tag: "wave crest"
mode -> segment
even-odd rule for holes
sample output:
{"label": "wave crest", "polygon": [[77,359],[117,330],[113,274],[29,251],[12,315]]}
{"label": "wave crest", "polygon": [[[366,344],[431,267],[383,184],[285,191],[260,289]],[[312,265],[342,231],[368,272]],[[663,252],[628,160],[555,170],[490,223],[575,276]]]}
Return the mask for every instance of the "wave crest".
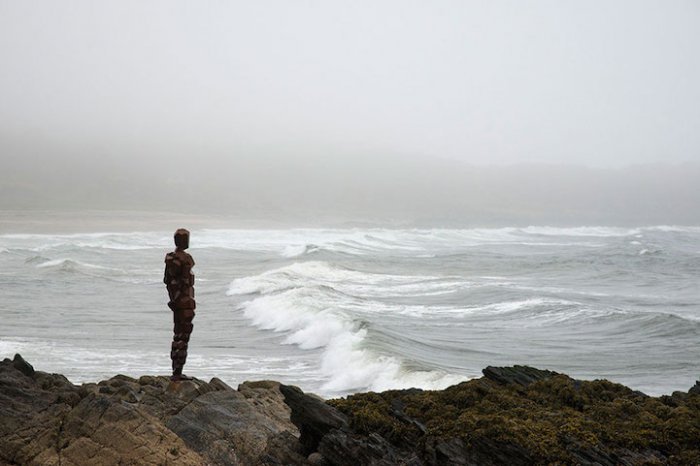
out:
{"label": "wave crest", "polygon": [[[372,326],[359,315],[349,311],[362,305],[360,298],[350,296],[320,281],[338,284],[347,280],[358,282],[368,279],[368,274],[332,267],[322,262],[304,262],[264,273],[257,276],[242,278],[232,281],[228,295],[260,295],[252,299],[241,303],[239,309],[256,327],[284,334],[283,344],[297,345],[300,349],[321,351],[320,370],[326,380],[321,390],[336,394],[362,390],[381,390],[416,386],[432,389],[442,388],[467,379],[460,375],[449,374],[442,371],[412,371],[406,369],[399,357],[380,354],[366,347]],[[369,280],[380,281],[379,277],[372,278],[370,273]]]}

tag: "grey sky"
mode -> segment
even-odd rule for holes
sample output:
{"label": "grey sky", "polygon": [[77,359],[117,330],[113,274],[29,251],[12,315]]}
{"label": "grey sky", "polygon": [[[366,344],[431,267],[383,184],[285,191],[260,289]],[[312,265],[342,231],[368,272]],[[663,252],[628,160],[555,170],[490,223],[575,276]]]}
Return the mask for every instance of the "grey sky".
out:
{"label": "grey sky", "polygon": [[[232,158],[246,151],[289,154],[313,153],[331,157],[362,153],[454,158],[473,164],[570,163],[601,167],[653,162],[698,161],[700,152],[700,1],[375,1],[337,2],[325,1],[197,2],[89,1],[34,2],[0,1],[0,134],[4,145],[65,144],[73,152],[96,146],[118,147],[118,157],[132,160],[175,151],[196,151],[198,160]],[[3,147],[3,163],[11,163],[12,151]]]}
{"label": "grey sky", "polygon": [[430,226],[561,224],[700,224],[700,1],[336,1],[180,2],[174,1],[0,1],[0,209],[126,209],[221,215],[273,224],[332,225],[355,223]]}

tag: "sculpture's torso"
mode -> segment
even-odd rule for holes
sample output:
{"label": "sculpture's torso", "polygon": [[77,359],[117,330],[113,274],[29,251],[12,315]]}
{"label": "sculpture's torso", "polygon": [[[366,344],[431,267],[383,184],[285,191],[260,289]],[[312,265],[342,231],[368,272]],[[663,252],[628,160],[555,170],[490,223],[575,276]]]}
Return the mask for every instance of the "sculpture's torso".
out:
{"label": "sculpture's torso", "polygon": [[169,295],[170,301],[168,305],[172,310],[179,309],[189,309],[194,310],[196,306],[194,296],[194,276],[192,269],[195,264],[192,256],[183,250],[176,250],[165,255],[165,268],[164,281]]}

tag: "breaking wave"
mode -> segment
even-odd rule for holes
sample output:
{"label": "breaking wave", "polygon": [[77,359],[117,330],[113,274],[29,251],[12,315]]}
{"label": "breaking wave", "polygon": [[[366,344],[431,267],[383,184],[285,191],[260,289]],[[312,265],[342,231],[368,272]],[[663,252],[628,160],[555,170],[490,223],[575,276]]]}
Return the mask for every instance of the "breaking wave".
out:
{"label": "breaking wave", "polygon": [[[442,388],[466,380],[466,376],[435,370],[408,370],[398,354],[381,354],[367,345],[372,324],[362,316],[362,310],[371,312],[373,304],[346,292],[350,291],[359,292],[351,285],[366,281],[380,284],[384,280],[400,282],[400,278],[396,276],[381,278],[375,275],[335,268],[323,263],[306,262],[296,264],[256,276],[234,280],[229,287],[228,295],[258,296],[239,304],[244,316],[259,328],[284,334],[283,344],[295,345],[304,350],[321,350],[320,370],[326,380],[322,388],[325,392],[338,393],[361,390],[382,390],[415,386],[432,389]],[[345,290],[340,290],[331,285],[340,285],[346,283]],[[404,284],[416,281],[416,277],[408,277]]]}
{"label": "breaking wave", "polygon": [[48,260],[39,262],[36,266],[37,268],[50,269],[55,269],[68,272],[76,272],[90,270],[109,270],[109,268],[66,258],[64,259]]}
{"label": "breaking wave", "polygon": [[[649,321],[655,323],[654,331],[663,332],[678,324],[680,318],[638,313],[615,307],[585,305],[575,300],[550,297],[533,297],[525,299],[499,300],[497,293],[491,296],[498,301],[460,306],[455,299],[452,305],[400,304],[386,297],[413,295],[419,298],[430,297],[437,293],[454,293],[474,290],[481,285],[453,277],[393,275],[361,272],[317,261],[295,263],[256,275],[239,278],[230,283],[227,295],[239,298],[237,310],[257,328],[280,334],[282,345],[294,345],[303,350],[320,352],[320,371],[325,381],[321,388],[325,393],[344,393],[362,390],[385,390],[415,386],[427,389],[441,388],[467,379],[466,371],[448,372],[441,370],[415,370],[416,360],[412,358],[416,342],[407,335],[392,331],[391,345],[383,344],[379,336],[386,333],[391,319],[411,319],[413,328],[433,322],[443,325],[468,319],[483,325],[499,325],[525,329],[578,327],[609,329],[642,327]],[[446,338],[434,334],[431,338]],[[448,344],[460,345],[458,340]],[[471,351],[464,346],[460,351]]]}

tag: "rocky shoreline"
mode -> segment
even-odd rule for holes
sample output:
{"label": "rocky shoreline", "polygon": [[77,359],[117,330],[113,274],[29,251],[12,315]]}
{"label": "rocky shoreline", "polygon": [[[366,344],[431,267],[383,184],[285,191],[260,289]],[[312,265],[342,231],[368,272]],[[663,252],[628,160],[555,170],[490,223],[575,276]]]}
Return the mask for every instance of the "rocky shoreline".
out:
{"label": "rocky shoreline", "polygon": [[342,399],[325,401],[298,388],[271,381],[245,382],[235,389],[216,378],[206,382],[197,379],[173,384],[164,376],[144,376],[136,379],[121,375],[93,384],[74,385],[61,375],[36,371],[20,355],[0,362],[0,465],[294,465],[506,465],[561,464],[637,465],[663,464],[700,465],[700,382],[688,391],[655,398],[608,381],[577,381],[563,374],[521,366],[483,369],[484,377],[436,391],[414,389],[358,394]]}

